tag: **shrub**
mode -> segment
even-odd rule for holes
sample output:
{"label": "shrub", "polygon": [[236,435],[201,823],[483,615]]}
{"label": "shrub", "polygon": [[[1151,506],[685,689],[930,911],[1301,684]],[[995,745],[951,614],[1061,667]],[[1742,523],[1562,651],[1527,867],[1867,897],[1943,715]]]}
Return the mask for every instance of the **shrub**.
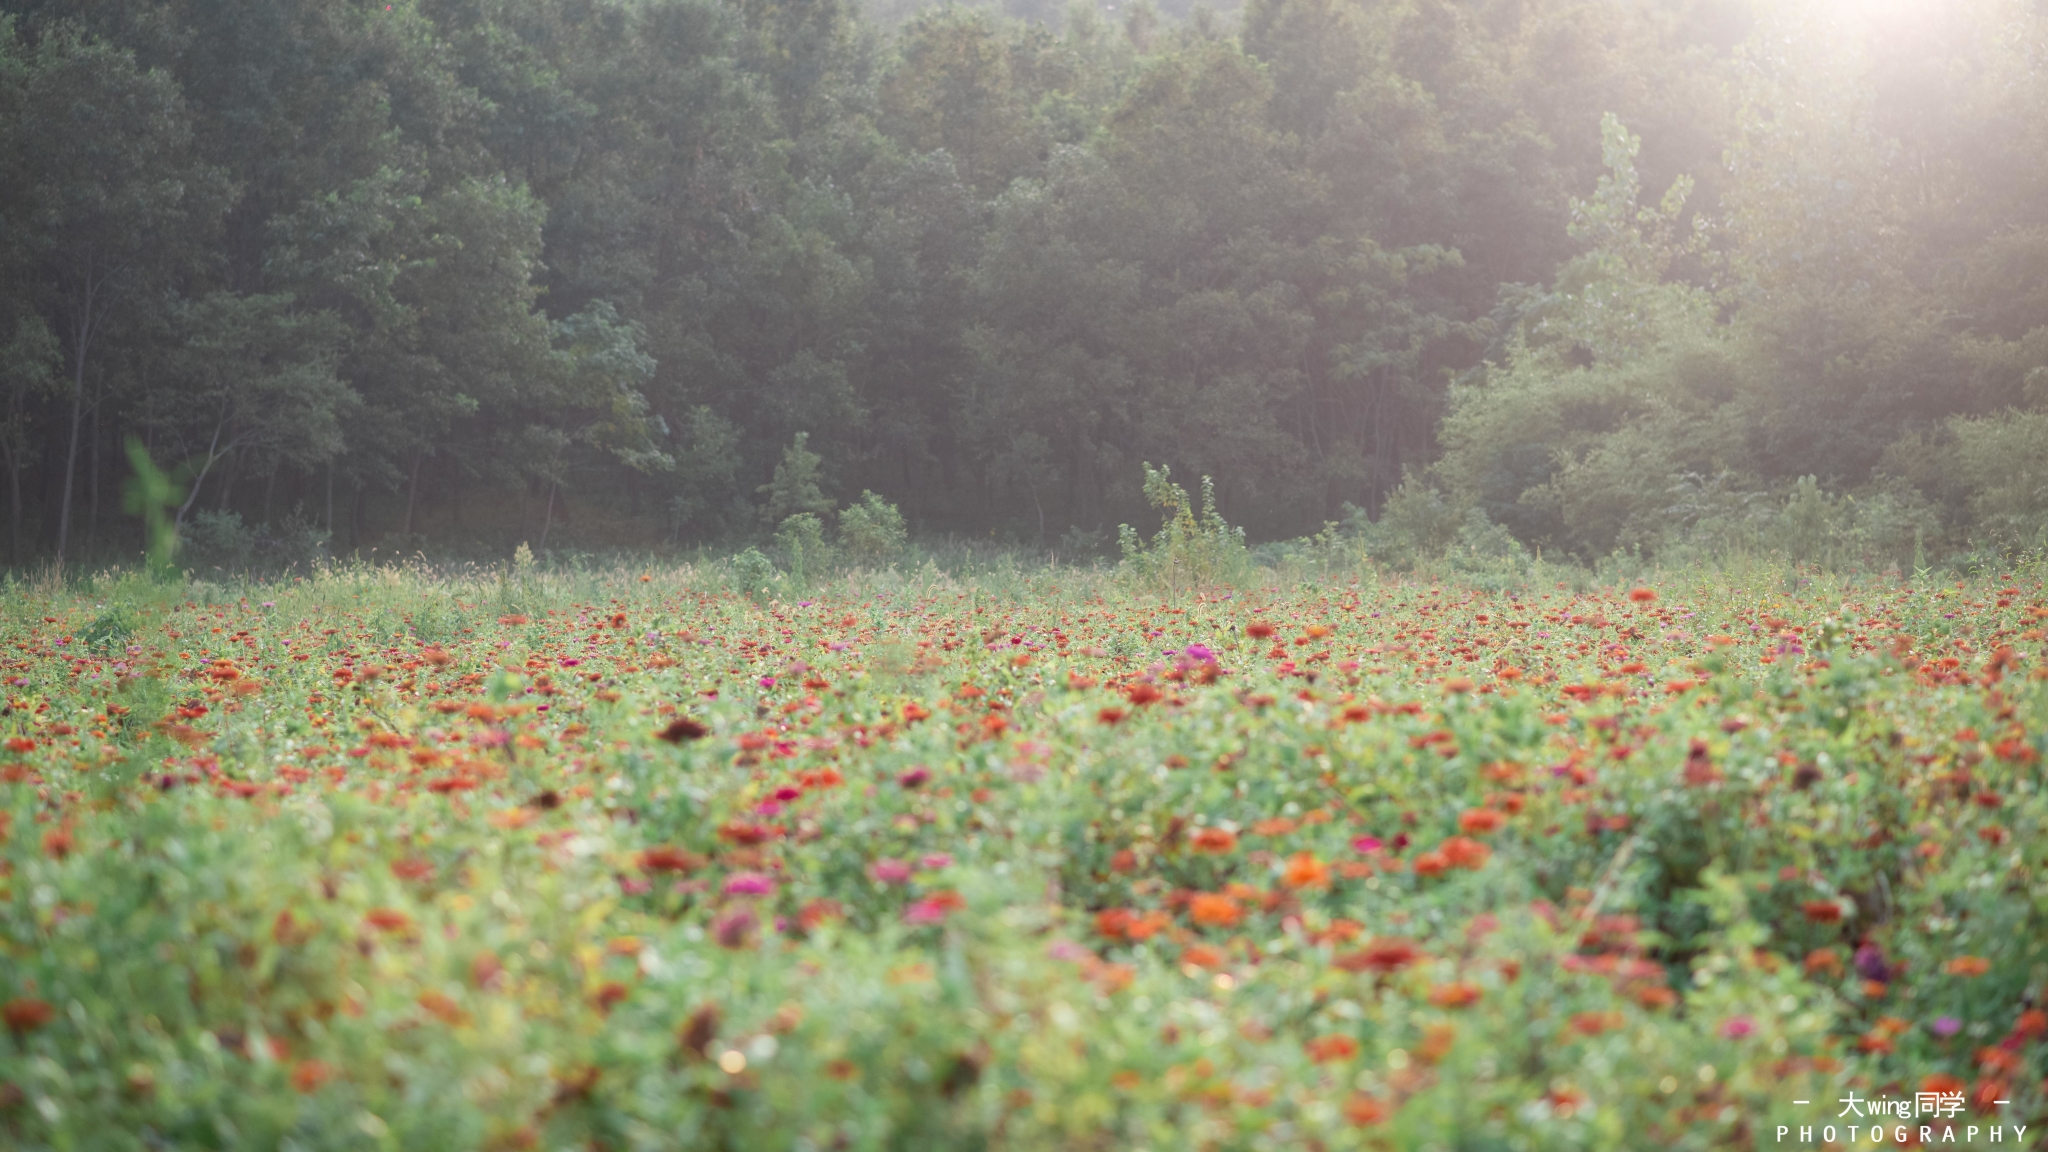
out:
{"label": "shrub", "polygon": [[907,538],[905,522],[898,508],[872,491],[864,491],[860,501],[838,512],[839,542],[856,560],[874,563],[904,546]]}
{"label": "shrub", "polygon": [[1171,482],[1169,467],[1155,469],[1146,462],[1144,494],[1149,504],[1163,512],[1164,522],[1148,548],[1128,524],[1118,526],[1123,571],[1131,577],[1171,593],[1204,586],[1233,584],[1245,578],[1252,568],[1242,529],[1230,527],[1217,510],[1212,478],[1202,477],[1202,510],[1197,514],[1185,489]]}

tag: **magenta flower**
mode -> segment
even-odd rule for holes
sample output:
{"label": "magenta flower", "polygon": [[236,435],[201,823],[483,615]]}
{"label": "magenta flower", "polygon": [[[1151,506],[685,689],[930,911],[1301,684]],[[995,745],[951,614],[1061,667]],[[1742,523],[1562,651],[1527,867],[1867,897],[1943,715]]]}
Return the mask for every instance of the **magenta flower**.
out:
{"label": "magenta flower", "polygon": [[1756,1025],[1752,1018],[1745,1016],[1734,1016],[1723,1022],[1718,1032],[1723,1038],[1738,1039],[1748,1036],[1755,1031]]}
{"label": "magenta flower", "polygon": [[750,909],[742,907],[718,917],[713,923],[713,936],[720,945],[729,949],[737,949],[745,946],[757,923],[756,917]]}
{"label": "magenta flower", "polygon": [[1353,840],[1352,846],[1357,852],[1369,854],[1381,851],[1383,844],[1378,838],[1370,836],[1363,836]]}
{"label": "magenta flower", "polygon": [[775,676],[765,675],[760,677],[758,683],[763,689],[773,688],[777,682]]}
{"label": "magenta flower", "polygon": [[950,910],[946,903],[935,899],[927,899],[914,902],[906,909],[903,918],[906,923],[917,925],[937,924],[945,920]]}
{"label": "magenta flower", "polygon": [[907,770],[899,775],[898,781],[901,786],[907,789],[915,789],[928,782],[932,777],[932,772],[928,767],[920,765]]}
{"label": "magenta flower", "polygon": [[893,859],[880,859],[869,866],[868,875],[877,882],[888,884],[898,884],[906,882],[910,879],[914,871],[913,867],[907,862]]}
{"label": "magenta flower", "polygon": [[741,872],[734,874],[727,879],[724,889],[725,894],[729,896],[763,896],[771,894],[775,887],[774,879],[765,873],[751,872]]}
{"label": "magenta flower", "polygon": [[1933,1021],[1929,1026],[1936,1035],[1944,1038],[1951,1037],[1958,1033],[1962,1027],[1962,1022],[1954,1016],[1942,1016]]}

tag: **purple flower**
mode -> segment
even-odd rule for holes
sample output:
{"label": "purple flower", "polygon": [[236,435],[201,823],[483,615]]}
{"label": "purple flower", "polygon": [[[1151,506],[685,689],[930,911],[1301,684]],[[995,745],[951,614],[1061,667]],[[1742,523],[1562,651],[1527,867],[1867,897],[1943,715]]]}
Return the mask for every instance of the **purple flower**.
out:
{"label": "purple flower", "polygon": [[1881,982],[1890,981],[1892,973],[1881,948],[1874,943],[1863,943],[1856,951],[1854,957],[1854,965],[1859,974],[1868,980]]}
{"label": "purple flower", "polygon": [[900,884],[908,881],[914,872],[913,866],[904,861],[885,858],[874,862],[868,869],[869,876],[877,882],[888,884]]}
{"label": "purple flower", "polygon": [[750,909],[743,907],[720,916],[713,921],[713,936],[721,946],[730,949],[737,949],[745,946],[757,923],[756,917]]}
{"label": "purple flower", "polygon": [[1951,1016],[1942,1016],[1933,1021],[1929,1026],[1931,1031],[1943,1038],[1952,1037],[1962,1029],[1962,1023],[1958,1018]]}
{"label": "purple flower", "polygon": [[1182,652],[1187,659],[1199,662],[1212,662],[1216,659],[1213,651],[1204,645],[1199,643],[1189,644]]}
{"label": "purple flower", "polygon": [[751,872],[742,872],[734,874],[727,879],[724,889],[725,894],[729,896],[762,896],[770,894],[774,891],[775,884],[773,878],[765,873]]}

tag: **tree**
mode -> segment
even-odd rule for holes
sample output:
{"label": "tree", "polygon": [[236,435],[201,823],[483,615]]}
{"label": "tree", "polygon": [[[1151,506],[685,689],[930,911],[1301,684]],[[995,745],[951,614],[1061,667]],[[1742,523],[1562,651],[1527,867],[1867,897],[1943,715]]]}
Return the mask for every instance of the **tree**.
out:
{"label": "tree", "polygon": [[11,163],[31,174],[11,224],[24,233],[24,246],[41,271],[35,286],[42,310],[63,349],[69,411],[55,557],[62,564],[70,534],[79,440],[96,353],[110,335],[121,307],[149,309],[186,270],[216,226],[226,198],[223,176],[193,154],[191,121],[175,81],[163,71],[141,69],[130,52],[100,41],[65,21],[41,22],[28,42]]}

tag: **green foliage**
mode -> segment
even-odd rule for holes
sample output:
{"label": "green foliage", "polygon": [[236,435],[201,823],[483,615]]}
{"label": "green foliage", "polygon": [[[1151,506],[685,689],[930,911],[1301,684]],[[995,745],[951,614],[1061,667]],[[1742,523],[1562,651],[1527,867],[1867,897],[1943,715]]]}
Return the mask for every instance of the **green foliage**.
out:
{"label": "green foliage", "polygon": [[825,540],[824,521],[816,513],[804,512],[787,517],[778,527],[774,537],[778,548],[788,565],[789,576],[798,588],[802,588],[830,562],[832,550]]}
{"label": "green foliage", "polygon": [[1911,534],[1935,560],[2028,544],[2048,512],[1942,457],[2048,391],[2048,83],[2037,63],[2046,15],[2033,0],[1970,0],[1925,13],[1845,18],[1833,0],[1759,4],[1563,0],[1471,4],[1248,0],[1239,19],[1146,4],[1115,17],[1022,0],[982,9],[886,2],[886,27],[842,1],[423,0],[397,5],[20,1],[0,27],[0,322],[0,440],[13,568],[82,544],[111,557],[137,550],[101,493],[126,473],[118,439],[138,431],[161,461],[194,466],[180,518],[213,506],[274,539],[316,522],[343,554],[390,546],[493,557],[523,537],[558,552],[765,541],[791,515],[832,516],[833,494],[881,490],[924,530],[1052,547],[1147,513],[1126,480],[1139,460],[1217,478],[1217,499],[1257,542],[1308,539],[1350,505],[1400,524],[1407,476],[1433,484],[1447,507],[1421,535],[1355,534],[1400,566],[1446,558],[1473,507],[1529,552],[1584,563],[1788,546],[1769,526],[1804,476],[1873,525],[1814,554],[1860,564]]}
{"label": "green foliage", "polygon": [[174,571],[174,562],[179,542],[174,511],[182,505],[186,495],[180,485],[156,466],[139,439],[131,436],[124,447],[134,473],[124,487],[124,510],[143,519],[147,569],[152,575],[165,576]]}
{"label": "green foliage", "polygon": [[1205,475],[1202,480],[1202,507],[1197,514],[1185,489],[1171,482],[1169,467],[1154,468],[1148,463],[1144,465],[1146,501],[1163,516],[1163,523],[1148,547],[1129,525],[1119,525],[1120,570],[1134,581],[1176,595],[1203,588],[1227,586],[1245,579],[1250,574],[1250,557],[1243,530],[1229,525],[1217,510],[1213,481]]}
{"label": "green foliage", "polygon": [[750,598],[763,597],[781,578],[781,574],[768,557],[757,549],[749,548],[732,557],[729,566],[730,576],[735,587],[744,595]]}
{"label": "green foliage", "polygon": [[897,507],[871,491],[864,491],[861,500],[838,512],[839,545],[854,559],[871,564],[879,562],[903,548],[907,540],[905,520]]}
{"label": "green foliage", "polygon": [[815,518],[832,512],[832,502],[821,490],[822,456],[807,449],[808,432],[799,432],[784,452],[770,482],[756,489],[765,498],[762,515],[771,524],[783,525],[790,516],[807,515]]}

